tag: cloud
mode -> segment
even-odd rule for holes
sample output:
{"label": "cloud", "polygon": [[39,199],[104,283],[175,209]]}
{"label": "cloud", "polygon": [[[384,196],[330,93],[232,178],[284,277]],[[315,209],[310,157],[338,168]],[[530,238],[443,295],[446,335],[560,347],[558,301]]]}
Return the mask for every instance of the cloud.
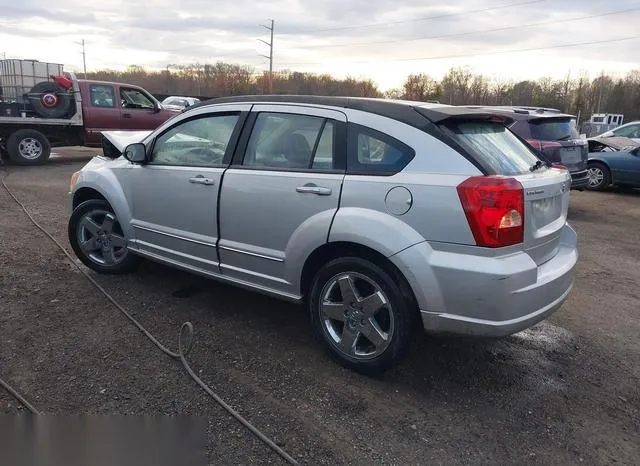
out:
{"label": "cloud", "polygon": [[[24,0],[3,7],[0,17],[1,50],[11,56],[37,57],[42,60],[62,61],[76,67],[80,60],[75,42],[85,38],[87,45],[87,60],[90,68],[124,67],[130,64],[163,67],[170,63],[230,61],[263,68],[268,48],[255,39],[268,39],[268,31],[258,26],[275,17],[275,69],[287,68],[346,74],[366,73],[379,82],[401,82],[403,73],[428,70],[436,74],[446,67],[470,65],[491,70],[504,76],[518,76],[523,73],[542,74],[565,73],[567,67],[577,65],[594,70],[600,67],[630,68],[639,66],[636,53],[640,40],[562,48],[543,48],[566,44],[639,36],[640,11],[571,21],[575,18],[640,7],[637,0],[598,1],[594,0],[499,0],[449,0],[445,3],[427,4],[422,0],[273,0],[266,2],[251,0],[218,0],[214,3],[202,0],[149,0],[143,4],[126,0],[114,0],[93,4],[87,10],[86,1],[74,0],[43,6],[41,0]],[[544,50],[505,54],[495,53],[508,50],[538,48]],[[432,56],[432,60],[412,61],[407,59]]]}

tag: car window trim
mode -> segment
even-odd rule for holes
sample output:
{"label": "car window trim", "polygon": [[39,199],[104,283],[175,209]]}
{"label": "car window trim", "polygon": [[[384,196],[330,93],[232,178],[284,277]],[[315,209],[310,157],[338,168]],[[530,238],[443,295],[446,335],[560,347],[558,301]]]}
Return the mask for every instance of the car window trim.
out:
{"label": "car window trim", "polygon": [[[173,125],[166,128],[155,136],[147,149],[149,160],[146,165],[153,166],[186,167],[209,168],[227,168],[230,164],[231,159],[236,147],[247,118],[248,111],[239,111],[227,110],[215,113],[198,114],[191,117],[182,119]],[[198,119],[215,117],[220,116],[233,116],[237,115],[238,119],[231,135],[221,164],[210,165],[182,164],[153,163],[152,159],[153,153],[157,139],[171,130],[178,126]]]}
{"label": "car window trim", "polygon": [[[320,128],[313,146],[311,155],[308,168],[313,170],[313,166],[317,150],[320,140],[324,132],[328,119],[324,118]],[[334,154],[335,152],[335,147],[332,147]],[[333,164],[333,156],[332,158],[332,166]],[[334,146],[333,141],[332,142],[332,146]]]}
{"label": "car window trim", "polygon": [[[260,110],[256,111],[252,108],[244,125],[244,130],[240,137],[232,158],[229,168],[244,170],[279,172],[331,174],[345,174],[346,170],[347,151],[346,142],[347,131],[345,122],[335,119],[329,117],[316,115],[299,111],[287,111],[275,112],[279,113],[313,117],[331,121],[334,125],[334,138],[333,142],[334,158],[334,168],[326,170],[303,168],[265,167],[249,166],[243,165],[244,158],[247,150],[249,141],[255,127],[256,121],[260,113],[275,113],[268,110]],[[312,160],[316,157],[314,153]]]}

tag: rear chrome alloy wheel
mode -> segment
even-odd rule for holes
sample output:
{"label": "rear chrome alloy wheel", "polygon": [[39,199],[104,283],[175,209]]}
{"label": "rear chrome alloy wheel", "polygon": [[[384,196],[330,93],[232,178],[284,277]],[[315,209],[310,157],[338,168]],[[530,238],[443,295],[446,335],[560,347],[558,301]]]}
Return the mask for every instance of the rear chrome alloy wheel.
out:
{"label": "rear chrome alloy wheel", "polygon": [[336,275],[328,280],[321,292],[319,307],[323,330],[326,334],[330,343],[344,355],[357,360],[369,360],[379,356],[388,348],[394,333],[394,317],[389,299],[378,285],[373,280],[362,274],[354,272],[346,272]]}
{"label": "rear chrome alloy wheel", "polygon": [[86,256],[93,262],[100,265],[109,267],[117,265],[124,261],[127,256],[127,243],[120,226],[114,214],[105,210],[93,210],[82,216],[78,223],[77,230],[77,235],[78,245]]}
{"label": "rear chrome alloy wheel", "polygon": [[43,147],[41,143],[37,139],[33,138],[24,138],[19,142],[18,147],[18,151],[21,157],[28,160],[34,160],[38,158],[42,155],[43,151]]}
{"label": "rear chrome alloy wheel", "polygon": [[599,167],[596,166],[588,168],[588,183],[590,187],[595,188],[601,186],[605,178],[603,170]]}

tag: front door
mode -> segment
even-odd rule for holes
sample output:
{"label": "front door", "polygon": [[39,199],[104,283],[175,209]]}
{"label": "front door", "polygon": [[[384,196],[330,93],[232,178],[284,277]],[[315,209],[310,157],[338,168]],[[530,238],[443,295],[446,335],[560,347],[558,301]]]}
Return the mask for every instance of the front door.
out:
{"label": "front door", "polygon": [[121,129],[141,130],[156,129],[167,117],[161,114],[155,103],[150,96],[138,89],[131,87],[119,86],[120,101],[121,109]]}
{"label": "front door", "polygon": [[311,244],[322,245],[326,240],[333,217],[338,208],[346,161],[346,116],[338,111],[298,106],[268,105],[254,105],[247,125],[252,126],[250,136],[244,140],[234,158],[232,166],[225,172],[221,193],[220,208],[220,231],[219,252],[222,273],[232,278],[294,296],[299,295],[286,274],[287,261],[294,260],[296,251]]}
{"label": "front door", "polygon": [[218,234],[217,214],[218,194],[222,175],[230,160],[241,126],[241,122],[250,106],[241,107],[236,105],[225,110],[217,109],[215,113],[208,112],[182,119],[161,133],[152,144],[150,160],[146,165],[133,165],[124,184],[128,187],[133,226],[135,234],[132,246],[144,254],[163,259],[197,270],[212,273],[219,273],[216,245]]}

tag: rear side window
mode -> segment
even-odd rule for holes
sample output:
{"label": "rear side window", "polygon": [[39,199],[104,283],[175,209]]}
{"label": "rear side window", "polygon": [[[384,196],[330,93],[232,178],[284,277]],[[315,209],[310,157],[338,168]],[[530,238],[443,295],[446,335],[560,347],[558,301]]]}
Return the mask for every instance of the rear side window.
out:
{"label": "rear side window", "polygon": [[392,175],[401,171],[415,157],[415,150],[398,140],[386,134],[361,125],[349,124],[348,135],[348,174]]}
{"label": "rear side window", "polygon": [[90,85],[90,97],[92,106],[96,107],[107,108],[112,108],[116,107],[116,102],[114,90],[112,86],[106,85]]}
{"label": "rear side window", "polygon": [[443,125],[452,137],[468,152],[480,162],[497,174],[508,175],[516,175],[529,172],[530,167],[534,165],[539,159],[535,156],[533,152],[502,124],[483,121],[455,121]]}
{"label": "rear side window", "polygon": [[543,119],[530,120],[529,124],[532,138],[541,141],[561,141],[575,139],[579,139],[579,134],[577,128],[575,119],[565,118],[547,118]]}

